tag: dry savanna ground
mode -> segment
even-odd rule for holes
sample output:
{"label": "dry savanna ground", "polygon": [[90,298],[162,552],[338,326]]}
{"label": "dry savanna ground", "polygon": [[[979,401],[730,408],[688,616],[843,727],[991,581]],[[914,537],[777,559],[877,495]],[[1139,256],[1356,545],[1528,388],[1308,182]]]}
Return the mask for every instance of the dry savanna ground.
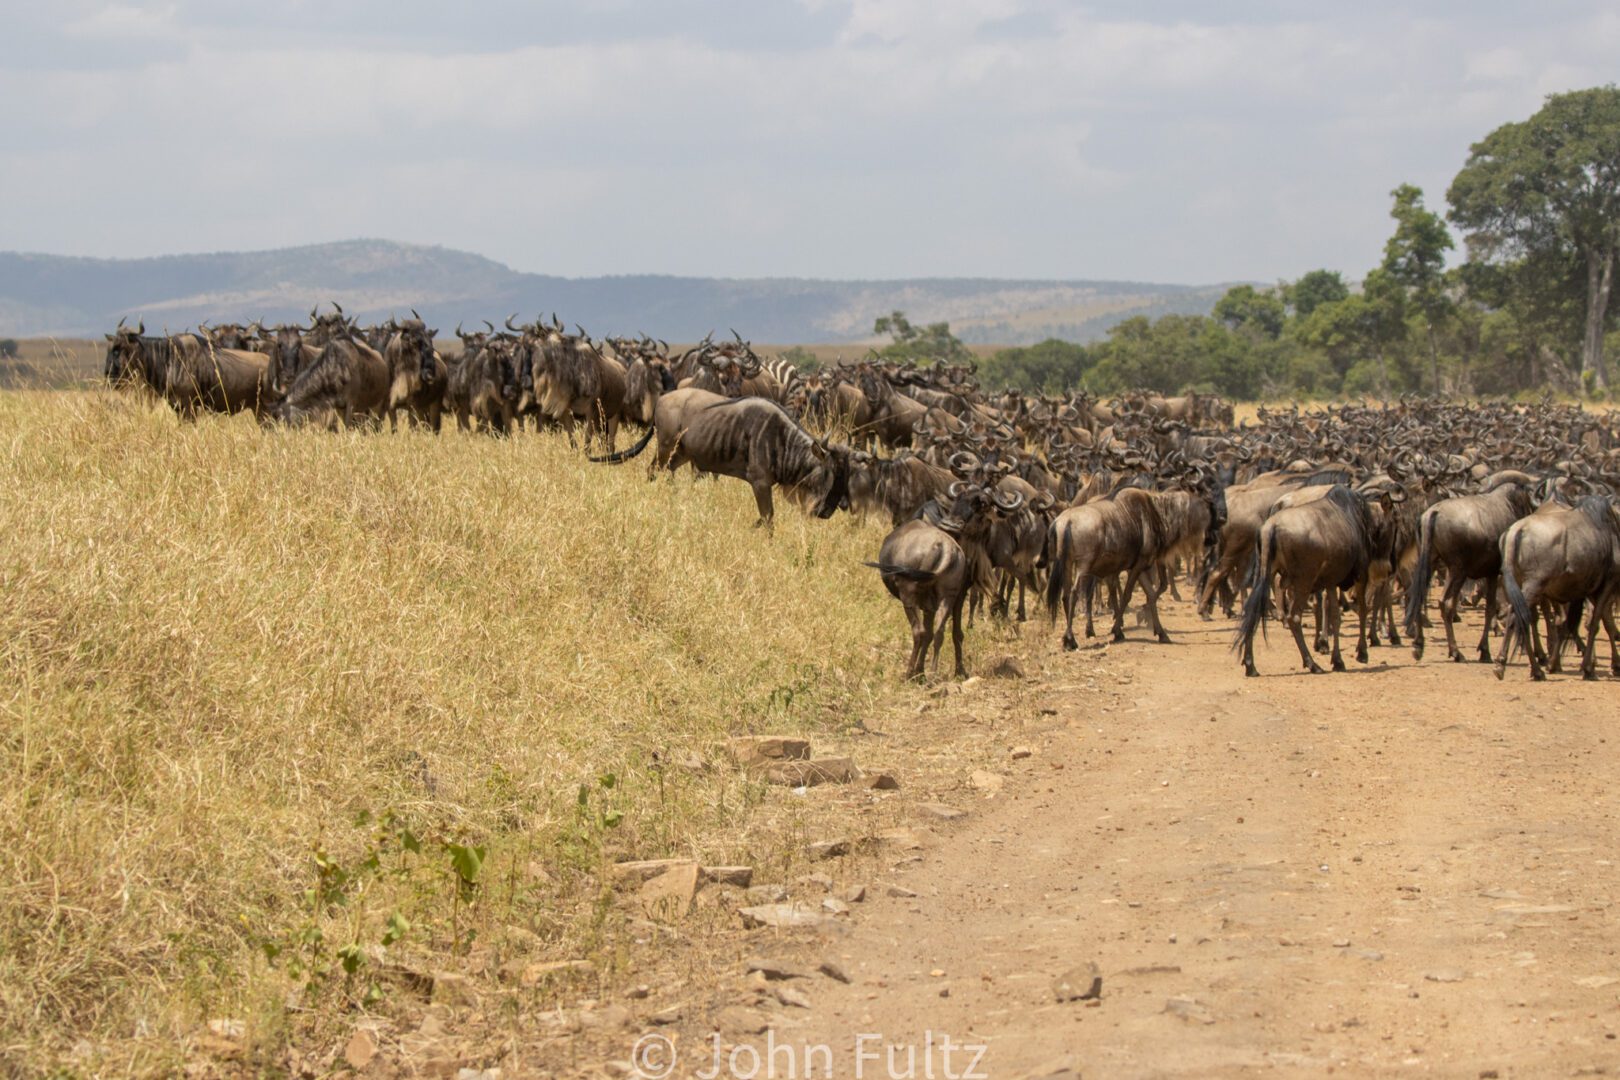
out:
{"label": "dry savanna ground", "polygon": [[[263,431],[245,417],[181,425],[167,408],[101,391],[0,393],[0,770],[0,1073],[80,1076],[156,1075],[627,1076],[645,1032],[669,1041],[683,1077],[723,1056],[722,1075],[749,1076],[750,1057],[786,1045],[776,1076],[824,1045],[840,1076],[854,1075],[858,1052],[897,1053],[897,1075],[924,1076],[939,1036],[986,1049],[976,1076],[1575,1075],[1620,1069],[1614,727],[1620,680],[1528,679],[1385,647],[1344,675],[1305,677],[1278,627],[1256,655],[1264,678],[1242,679],[1225,623],[1168,604],[1170,647],[1131,626],[1129,642],[1062,653],[1044,622],[969,631],[970,682],[904,686],[901,615],[865,567],[884,529],[782,509],[774,536],[756,530],[746,487],[586,464],[563,438]],[[780,786],[734,763],[729,740],[745,734],[794,735],[892,782]],[[662,859],[677,867],[749,867],[751,878],[627,877],[618,863]]]}

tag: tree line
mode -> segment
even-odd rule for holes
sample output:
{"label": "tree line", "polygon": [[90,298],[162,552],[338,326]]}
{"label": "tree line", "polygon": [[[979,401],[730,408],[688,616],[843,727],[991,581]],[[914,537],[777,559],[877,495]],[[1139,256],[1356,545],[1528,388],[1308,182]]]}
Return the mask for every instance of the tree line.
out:
{"label": "tree line", "polygon": [[[1615,306],[1610,301],[1620,235],[1620,90],[1611,85],[1552,96],[1527,120],[1504,124],[1475,145],[1447,191],[1445,217],[1426,205],[1423,190],[1405,183],[1391,191],[1392,229],[1379,264],[1353,282],[1338,270],[1320,269],[1270,287],[1235,285],[1206,316],[1133,317],[1113,326],[1105,340],[1085,345],[1052,339],[1033,346],[1006,349],[978,363],[984,386],[1062,393],[1077,387],[1101,395],[1142,387],[1168,394],[1194,389],[1242,400],[1284,397],[1390,397],[1408,393],[1508,395],[1529,392],[1607,395],[1615,375]],[[874,326],[894,339],[882,353],[900,359],[960,359],[969,353],[943,323],[915,327],[897,311]],[[1452,264],[1456,244],[1447,222],[1462,235],[1462,259]]]}

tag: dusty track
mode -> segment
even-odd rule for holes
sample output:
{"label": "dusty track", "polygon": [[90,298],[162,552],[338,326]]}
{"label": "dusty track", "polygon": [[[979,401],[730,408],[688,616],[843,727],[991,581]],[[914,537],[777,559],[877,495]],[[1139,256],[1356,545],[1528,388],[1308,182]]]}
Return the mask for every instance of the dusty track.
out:
{"label": "dusty track", "polygon": [[[870,865],[841,868],[844,879],[876,874],[877,885],[844,926],[815,935],[753,931],[742,953],[784,956],[809,971],[831,958],[850,975],[848,986],[820,976],[795,980],[810,1008],[769,1007],[775,1044],[831,1046],[840,1076],[854,1076],[856,1033],[880,1033],[866,1047],[915,1046],[915,1076],[923,1076],[928,1031],[934,1032],[933,1078],[946,1079],[940,1039],[987,1045],[980,1075],[1049,1075],[1065,1065],[1087,1076],[1315,1075],[1334,1068],[1351,1075],[1543,1076],[1620,1069],[1620,975],[1614,745],[1620,682],[1561,677],[1533,686],[1520,664],[1499,684],[1486,666],[1412,661],[1408,649],[1374,649],[1372,666],[1340,675],[1296,675],[1297,655],[1277,627],[1257,658],[1265,677],[1246,681],[1229,650],[1229,622],[1198,623],[1183,605],[1169,605],[1172,646],[1151,645],[1139,628],[1125,644],[1061,655],[1043,624],[1025,630],[1027,678],[1014,685],[985,681],[951,698],[999,726],[979,767],[1006,775],[1003,791],[988,797],[961,778],[946,800],[970,813],[956,824],[917,827],[927,843],[917,859],[888,850]],[[1093,961],[1103,977],[1101,1001],[1057,1003],[1053,977]],[[709,1066],[707,1027],[692,1016],[682,1034],[682,1073]],[[728,992],[744,1005],[771,1000],[757,978]],[[730,1032],[721,1043],[767,1048],[767,1035]],[[864,1076],[889,1075],[882,1057],[863,1062]],[[1005,751],[1025,742],[1036,752],[1013,762]],[[959,1076],[972,1055],[955,1051],[950,1068]],[[889,884],[917,892],[916,898],[887,896]]]}

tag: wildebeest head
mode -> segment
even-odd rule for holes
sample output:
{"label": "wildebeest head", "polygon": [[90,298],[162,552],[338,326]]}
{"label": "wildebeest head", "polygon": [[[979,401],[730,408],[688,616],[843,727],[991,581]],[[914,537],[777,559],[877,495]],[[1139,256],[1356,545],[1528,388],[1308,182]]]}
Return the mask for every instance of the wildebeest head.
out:
{"label": "wildebeest head", "polygon": [[824,479],[827,483],[827,488],[814,515],[822,519],[830,518],[840,507],[848,509],[850,483],[851,459],[849,447],[839,444],[830,444],[825,436],[813,441],[812,452],[821,460],[812,476],[812,486],[818,488]]}

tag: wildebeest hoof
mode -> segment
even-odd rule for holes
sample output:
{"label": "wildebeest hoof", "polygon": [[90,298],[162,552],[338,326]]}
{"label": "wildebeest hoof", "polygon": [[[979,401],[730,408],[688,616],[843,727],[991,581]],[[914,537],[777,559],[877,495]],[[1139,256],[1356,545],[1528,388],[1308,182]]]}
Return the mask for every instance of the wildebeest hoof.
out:
{"label": "wildebeest hoof", "polygon": [[[1342,672],[1346,670],[1346,665],[1342,658],[1335,658],[1332,663],[1332,670],[1336,672]],[[1366,663],[1366,658],[1363,656],[1358,656],[1358,662]]]}
{"label": "wildebeest hoof", "polygon": [[[1358,663],[1365,664],[1369,662],[1369,655],[1366,649],[1359,649],[1356,655],[1356,659]],[[1343,662],[1341,658],[1335,662],[1335,670],[1343,670]]]}
{"label": "wildebeest hoof", "polygon": [[1063,647],[1065,651],[1077,651],[1079,647],[1076,639],[1071,636],[1065,636],[1063,640]]}
{"label": "wildebeest hoof", "polygon": [[1500,665],[1495,668],[1494,673],[1495,677],[1498,681],[1502,681],[1505,676],[1505,667]]}
{"label": "wildebeest hoof", "polygon": [[1124,642],[1127,639],[1125,633],[1121,630],[1115,630],[1111,636],[1111,640],[1116,643]]}
{"label": "wildebeest hoof", "polygon": [[1248,666],[1245,670],[1245,677],[1258,677],[1259,675],[1258,669],[1252,666]]}
{"label": "wildebeest hoof", "polygon": [[1157,641],[1162,644],[1170,644],[1171,640],[1170,636],[1162,631],[1157,634]]}

